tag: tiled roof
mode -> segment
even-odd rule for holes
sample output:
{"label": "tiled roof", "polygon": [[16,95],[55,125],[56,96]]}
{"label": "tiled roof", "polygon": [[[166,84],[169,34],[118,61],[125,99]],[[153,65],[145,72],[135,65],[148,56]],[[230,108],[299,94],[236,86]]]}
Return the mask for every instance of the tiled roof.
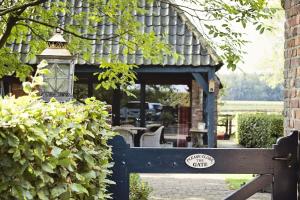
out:
{"label": "tiled roof", "polygon": [[[143,58],[142,53],[139,51],[132,55],[122,56],[121,49],[117,39],[109,40],[111,41],[103,40],[94,41],[92,48],[92,59],[88,62],[79,59],[77,64],[97,64],[97,58],[107,58],[109,54],[119,55],[120,60],[128,64],[147,65],[157,64],[164,65],[173,65],[180,66],[187,65],[191,66],[212,65],[216,65],[221,62],[215,52],[209,46],[198,30],[196,25],[187,17],[183,11],[178,9],[167,3],[162,2],[158,0],[150,4],[145,2],[145,0],[140,0],[140,5],[147,10],[146,14],[136,16],[137,20],[143,24],[143,30],[146,34],[152,30],[158,35],[167,37],[167,41],[178,54],[183,55],[184,59],[180,59],[176,60],[170,56],[165,56],[163,63],[151,63],[151,61]],[[97,33],[92,38],[100,38],[113,36],[117,27],[106,20],[97,24],[98,29]],[[24,58],[29,50],[29,45],[23,42],[23,44],[12,43],[11,47],[15,51],[21,52]],[[87,10],[87,4],[85,4],[83,0],[66,0],[72,2],[75,10]],[[62,24],[69,23],[70,19],[62,16]]]}

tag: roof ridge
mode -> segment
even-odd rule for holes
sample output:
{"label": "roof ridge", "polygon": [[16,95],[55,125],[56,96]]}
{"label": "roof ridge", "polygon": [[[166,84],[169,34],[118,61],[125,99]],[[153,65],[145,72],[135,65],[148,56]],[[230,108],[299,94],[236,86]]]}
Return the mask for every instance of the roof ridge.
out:
{"label": "roof ridge", "polygon": [[179,7],[172,5],[176,3],[174,0],[156,0],[162,2],[166,1],[170,2],[173,9],[174,8],[176,10],[183,19],[183,21],[187,22],[187,27],[192,29],[189,31],[193,32],[202,45],[208,50],[208,54],[210,54],[216,64],[217,65],[222,63],[222,61],[220,57],[215,50],[204,37],[202,33],[199,31],[197,27],[191,20],[188,16],[187,13],[187,11],[184,11],[181,7],[180,9],[180,5],[178,5]]}

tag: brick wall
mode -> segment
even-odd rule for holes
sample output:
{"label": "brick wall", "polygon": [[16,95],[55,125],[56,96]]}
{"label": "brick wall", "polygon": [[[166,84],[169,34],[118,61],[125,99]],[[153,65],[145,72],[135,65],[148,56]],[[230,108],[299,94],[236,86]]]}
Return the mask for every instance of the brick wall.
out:
{"label": "brick wall", "polygon": [[[196,81],[193,80],[192,83],[192,88],[191,114],[192,115],[191,122],[191,126],[192,128],[196,128],[198,127],[198,123],[203,121],[203,89],[198,85]],[[215,132],[217,132],[217,113],[218,115],[217,106],[218,96],[219,92],[219,88],[220,86],[218,81],[216,80],[215,88],[215,92],[216,96],[215,101],[216,106],[215,107],[215,119],[216,127]]]}
{"label": "brick wall", "polygon": [[195,80],[192,81],[192,85],[191,110],[191,127],[193,128],[197,128],[199,122],[202,122],[203,118],[203,91],[202,89]]}
{"label": "brick wall", "polygon": [[285,34],[285,49],[284,56],[285,58],[284,75],[285,82],[284,83],[285,88],[284,93],[284,118],[285,116],[284,125],[286,134],[290,132],[290,130],[296,129],[300,130],[300,108],[299,104],[300,96],[300,0],[285,0],[285,4],[284,7],[286,11]]}

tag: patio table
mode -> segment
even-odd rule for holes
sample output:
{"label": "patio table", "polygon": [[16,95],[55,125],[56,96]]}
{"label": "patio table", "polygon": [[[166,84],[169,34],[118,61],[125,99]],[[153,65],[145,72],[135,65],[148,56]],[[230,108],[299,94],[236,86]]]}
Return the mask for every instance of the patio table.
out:
{"label": "patio table", "polygon": [[117,128],[121,128],[129,131],[132,133],[134,141],[134,147],[140,147],[140,139],[143,134],[144,134],[147,129],[146,127],[142,127],[128,126],[114,126],[116,127],[112,127],[112,131],[113,130]]}
{"label": "patio table", "polygon": [[112,127],[112,130],[119,128],[121,128],[129,131],[133,133],[131,134],[135,134],[133,135],[137,134],[138,131],[144,131],[148,128],[142,127],[128,126],[116,126]]}

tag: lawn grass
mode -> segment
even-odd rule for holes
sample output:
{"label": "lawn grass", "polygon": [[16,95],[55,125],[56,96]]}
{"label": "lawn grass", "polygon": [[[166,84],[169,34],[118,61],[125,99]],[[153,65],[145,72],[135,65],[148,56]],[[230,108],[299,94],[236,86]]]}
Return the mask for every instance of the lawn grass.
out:
{"label": "lawn grass", "polygon": [[225,178],[225,182],[226,182],[229,188],[229,189],[234,190],[236,190],[240,188],[247,183],[252,179],[254,178],[252,174],[235,174],[233,175],[227,175],[229,176]]}
{"label": "lawn grass", "polygon": [[220,113],[224,114],[228,113],[233,114],[247,112],[260,112],[277,113],[281,113],[283,110],[283,102],[277,101],[219,101],[218,105],[218,109]]}

